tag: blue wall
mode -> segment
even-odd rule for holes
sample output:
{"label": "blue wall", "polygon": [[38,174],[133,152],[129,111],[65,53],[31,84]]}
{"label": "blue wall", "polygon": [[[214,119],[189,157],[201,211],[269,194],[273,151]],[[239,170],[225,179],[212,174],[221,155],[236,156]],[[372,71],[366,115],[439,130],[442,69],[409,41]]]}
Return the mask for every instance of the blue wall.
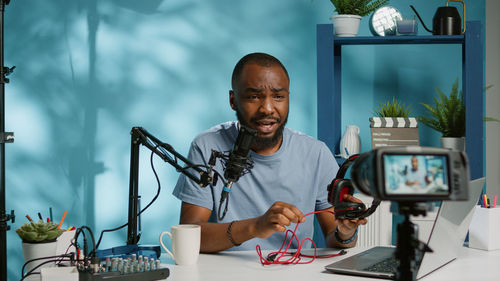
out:
{"label": "blue wall", "polygon": [[[111,1],[83,0],[24,1],[12,0],[5,13],[5,64],[18,66],[6,88],[6,131],[15,131],[16,143],[6,145],[6,197],[7,211],[16,210],[17,219],[7,234],[9,280],[19,280],[23,257],[20,240],[14,230],[24,223],[26,213],[35,218],[37,211],[48,217],[48,208],[53,207],[55,220],[59,220],[64,210],[69,211],[63,227],[89,225],[97,236],[101,230],[123,224],[127,219],[130,142],[131,126],[142,126],[161,140],[171,144],[179,153],[186,154],[191,140],[197,133],[217,123],[236,118],[228,103],[228,93],[231,71],[237,60],[246,53],[258,51],[271,53],[283,61],[291,76],[291,113],[288,126],[316,137],[316,23],[328,23],[333,9],[330,2],[325,0],[265,0],[243,1],[220,0],[212,1],[177,0],[115,0]],[[375,105],[393,95],[402,96],[420,114],[419,101],[429,102],[436,85],[447,92],[456,77],[461,77],[460,50],[441,46],[423,47],[417,46],[392,48],[379,46],[375,47],[353,47],[345,51],[343,84],[344,124],[365,124]],[[157,244],[158,234],[178,222],[180,202],[170,195],[178,175],[173,168],[156,159],[155,163],[162,183],[162,191],[158,200],[144,215],[142,244]],[[140,186],[144,205],[154,196],[157,188],[149,163],[149,152],[141,149]],[[429,0],[415,1],[401,0],[391,3],[407,17],[412,17],[408,4],[413,3],[430,26],[437,1]],[[484,0],[467,2],[467,19],[484,21]],[[125,230],[104,235],[101,249],[124,244],[126,236]],[[362,127],[363,150],[369,150],[369,130]],[[361,21],[360,35],[369,35],[368,17]],[[420,135],[431,140],[435,133],[423,128]]]}

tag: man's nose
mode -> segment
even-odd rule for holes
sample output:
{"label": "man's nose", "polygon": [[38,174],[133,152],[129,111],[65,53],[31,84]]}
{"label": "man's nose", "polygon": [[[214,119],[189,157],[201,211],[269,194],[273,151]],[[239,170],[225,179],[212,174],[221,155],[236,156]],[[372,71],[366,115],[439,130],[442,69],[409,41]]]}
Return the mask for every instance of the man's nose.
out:
{"label": "man's nose", "polygon": [[273,102],[272,97],[267,97],[263,99],[262,100],[259,109],[260,112],[264,114],[268,115],[272,114],[274,110],[274,106]]}

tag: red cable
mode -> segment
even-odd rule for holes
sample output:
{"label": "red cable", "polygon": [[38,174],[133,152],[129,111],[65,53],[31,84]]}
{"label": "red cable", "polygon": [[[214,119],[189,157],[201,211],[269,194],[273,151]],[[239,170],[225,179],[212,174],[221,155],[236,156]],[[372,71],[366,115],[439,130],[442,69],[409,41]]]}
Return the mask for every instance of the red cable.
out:
{"label": "red cable", "polygon": [[[297,229],[300,223],[297,223],[293,232],[288,229],[285,233],[285,237],[282,245],[278,251],[272,252],[267,255],[266,258],[263,257],[260,245],[256,245],[256,251],[260,259],[261,264],[265,265],[278,264],[306,264],[311,263],[317,258],[329,258],[339,256],[345,254],[344,250],[336,254],[322,255],[317,255],[317,248],[315,242],[310,238],[305,238],[300,243],[296,233]],[[310,241],[312,243],[314,250],[314,255],[306,255],[301,253],[302,246],[306,241]],[[288,251],[293,239],[297,240],[298,246],[297,251],[293,253]],[[322,210],[318,211],[311,212],[305,215],[306,216],[319,213],[330,213],[334,214],[333,211]],[[311,258],[306,261],[301,261],[301,257]],[[287,238],[289,233],[291,233],[291,237],[287,245]],[[352,208],[348,209],[340,210],[338,211],[345,211],[352,210]]]}

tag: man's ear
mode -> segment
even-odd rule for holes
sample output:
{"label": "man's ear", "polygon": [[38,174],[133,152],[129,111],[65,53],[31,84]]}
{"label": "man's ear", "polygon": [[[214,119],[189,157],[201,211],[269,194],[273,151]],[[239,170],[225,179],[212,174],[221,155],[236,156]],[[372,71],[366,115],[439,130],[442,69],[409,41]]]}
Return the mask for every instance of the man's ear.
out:
{"label": "man's ear", "polygon": [[229,100],[231,108],[236,111],[236,98],[235,94],[233,90],[230,90],[229,93]]}

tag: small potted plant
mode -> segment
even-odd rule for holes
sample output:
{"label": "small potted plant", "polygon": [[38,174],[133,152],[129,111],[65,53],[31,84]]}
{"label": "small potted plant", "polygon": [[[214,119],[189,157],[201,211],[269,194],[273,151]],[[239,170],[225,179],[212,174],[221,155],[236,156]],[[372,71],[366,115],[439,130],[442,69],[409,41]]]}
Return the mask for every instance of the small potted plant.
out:
{"label": "small potted plant", "polygon": [[[54,256],[56,253],[57,239],[63,232],[54,222],[43,222],[41,219],[37,222],[31,221],[24,224],[16,230],[16,232],[22,240],[22,245],[25,261],[28,261],[37,258],[50,256]],[[28,272],[46,260],[37,261],[29,263],[26,267]]]}
{"label": "small potted plant", "polygon": [[465,126],[466,122],[465,115],[465,105],[462,96],[462,91],[457,89],[459,80],[458,77],[453,84],[449,97],[444,94],[438,87],[435,87],[438,95],[438,97],[434,97],[434,104],[432,105],[421,103],[427,110],[430,116],[420,116],[419,121],[442,134],[441,143],[442,147],[465,151]]}
{"label": "small potted plant", "polygon": [[405,104],[393,97],[392,101],[388,101],[385,103],[379,103],[379,104],[378,108],[374,112],[376,116],[381,117],[399,117],[408,118],[411,112],[411,108]]}
{"label": "small potted plant", "polygon": [[375,116],[370,118],[370,124],[372,139],[372,148],[375,148],[383,146],[406,145],[419,145],[418,123],[417,118],[411,116],[411,107],[393,97],[392,101],[388,101],[384,103],[380,103],[374,112]]}
{"label": "small potted plant", "polygon": [[337,15],[330,16],[333,23],[336,36],[355,36],[357,35],[361,18],[368,15],[372,12],[381,7],[387,4],[390,0],[330,0],[335,8],[334,12],[337,12]]}

